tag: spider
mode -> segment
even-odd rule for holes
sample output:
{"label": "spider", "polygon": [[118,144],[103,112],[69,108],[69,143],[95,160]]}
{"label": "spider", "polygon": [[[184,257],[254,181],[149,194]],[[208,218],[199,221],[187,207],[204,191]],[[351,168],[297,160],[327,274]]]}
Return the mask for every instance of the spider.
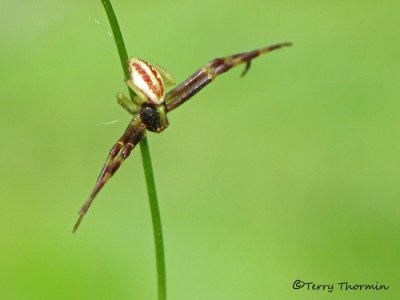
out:
{"label": "spider", "polygon": [[221,74],[240,64],[245,64],[245,68],[241,75],[244,76],[249,69],[253,59],[265,53],[287,46],[292,46],[291,42],[278,44],[248,52],[241,53],[221,58],[217,58],[202,67],[187,79],[168,92],[165,92],[165,85],[172,85],[175,83],[173,77],[158,65],[152,65],[145,61],[137,58],[131,58],[128,60],[129,72],[129,78],[125,83],[137,94],[132,100],[120,92],[117,95],[117,101],[123,108],[133,115],[132,119],[124,133],[110,151],[106,162],[101,171],[94,188],[88,199],[79,211],[79,217],[73,229],[74,234],[75,233],[96,196],[108,180],[112,177],[132,151],[145,135],[147,131],[160,133],[167,128],[169,124],[167,114],[179,106],[192,97]]}

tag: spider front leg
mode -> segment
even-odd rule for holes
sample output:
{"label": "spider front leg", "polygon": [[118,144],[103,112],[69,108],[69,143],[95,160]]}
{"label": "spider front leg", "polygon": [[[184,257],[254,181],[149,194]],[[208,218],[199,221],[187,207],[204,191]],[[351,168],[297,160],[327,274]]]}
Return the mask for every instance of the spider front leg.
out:
{"label": "spider front leg", "polygon": [[88,210],[96,196],[105,184],[115,173],[134,148],[141,140],[145,134],[146,126],[142,124],[141,120],[138,115],[137,117],[133,119],[127,128],[124,133],[115,145],[111,149],[109,155],[105,164],[98,178],[95,186],[93,190],[88,199],[82,207],[79,213],[80,215],[74,227],[73,232],[75,233],[79,226],[84,216]]}
{"label": "spider front leg", "polygon": [[193,96],[212,81],[219,75],[228,71],[232,68],[241,64],[246,64],[246,66],[242,76],[246,74],[250,67],[250,64],[253,59],[265,53],[287,46],[291,46],[291,43],[282,43],[263,48],[222,58],[218,58],[211,61],[196,72],[186,80],[167,93],[165,97],[166,109],[167,112],[171,111],[182,104]]}

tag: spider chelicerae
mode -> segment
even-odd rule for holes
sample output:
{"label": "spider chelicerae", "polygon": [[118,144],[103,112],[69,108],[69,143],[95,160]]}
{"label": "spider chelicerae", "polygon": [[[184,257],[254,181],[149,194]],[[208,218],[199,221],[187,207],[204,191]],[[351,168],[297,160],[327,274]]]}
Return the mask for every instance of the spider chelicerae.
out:
{"label": "spider chelicerae", "polygon": [[115,173],[134,148],[141,140],[145,135],[147,130],[153,132],[161,132],[167,128],[169,124],[167,114],[182,104],[193,96],[217,77],[221,74],[240,64],[245,64],[245,68],[241,75],[244,76],[250,68],[251,60],[263,54],[286,46],[290,46],[292,43],[281,43],[249,52],[240,53],[222,58],[217,58],[202,67],[187,79],[168,92],[165,92],[165,85],[173,85],[175,82],[171,75],[157,65],[152,65],[145,61],[137,58],[132,58],[128,60],[129,70],[129,79],[125,82],[137,95],[132,100],[121,93],[117,94],[117,100],[120,105],[130,113],[133,117],[127,128],[115,145],[111,148],[106,162],[101,171],[94,188],[88,199],[80,210],[78,219],[72,232],[76,232],[84,216],[87,212],[95,197],[105,184]]}

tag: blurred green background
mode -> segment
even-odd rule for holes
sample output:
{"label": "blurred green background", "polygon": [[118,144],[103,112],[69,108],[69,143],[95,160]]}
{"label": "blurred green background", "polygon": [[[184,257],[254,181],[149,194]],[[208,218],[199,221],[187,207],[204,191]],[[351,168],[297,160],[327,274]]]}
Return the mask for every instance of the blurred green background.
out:
{"label": "blurred green background", "polygon": [[[165,239],[169,299],[395,299],[400,297],[400,203],[400,141],[400,78],[400,3],[396,1],[221,1],[113,1],[130,55],[165,66],[179,82],[211,59],[285,41],[294,41],[294,47],[277,51],[257,59],[245,78],[240,78],[241,67],[227,73],[169,116],[171,125],[162,135],[148,134],[160,202]],[[0,127],[1,138],[0,299],[13,300],[50,299],[157,299],[154,249],[150,215],[140,155],[137,149],[99,195],[77,234],[70,233],[79,209],[89,194],[110,148],[129,123],[129,115],[117,105],[114,96],[119,91],[127,92],[107,18],[99,1],[0,1],[1,54]],[[293,290],[292,284],[297,279],[323,284],[347,281],[353,284],[383,283],[391,287],[385,291],[333,291]]]}

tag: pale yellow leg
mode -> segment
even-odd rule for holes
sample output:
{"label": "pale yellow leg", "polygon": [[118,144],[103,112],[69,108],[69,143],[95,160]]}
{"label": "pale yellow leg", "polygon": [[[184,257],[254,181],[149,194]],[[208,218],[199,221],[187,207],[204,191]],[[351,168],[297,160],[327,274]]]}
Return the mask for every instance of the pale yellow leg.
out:
{"label": "pale yellow leg", "polygon": [[146,97],[130,80],[127,80],[125,81],[129,88],[133,90],[136,94],[138,96],[134,97],[133,101],[139,106],[145,102],[146,102],[147,98]]}
{"label": "pale yellow leg", "polygon": [[175,79],[173,78],[174,77],[159,65],[157,63],[154,67],[160,74],[164,81],[166,85],[174,85],[175,83]]}
{"label": "pale yellow leg", "polygon": [[136,115],[137,114],[139,110],[139,106],[128,97],[122,93],[118,93],[116,97],[117,97],[117,102],[126,110],[130,113],[134,115]]}

